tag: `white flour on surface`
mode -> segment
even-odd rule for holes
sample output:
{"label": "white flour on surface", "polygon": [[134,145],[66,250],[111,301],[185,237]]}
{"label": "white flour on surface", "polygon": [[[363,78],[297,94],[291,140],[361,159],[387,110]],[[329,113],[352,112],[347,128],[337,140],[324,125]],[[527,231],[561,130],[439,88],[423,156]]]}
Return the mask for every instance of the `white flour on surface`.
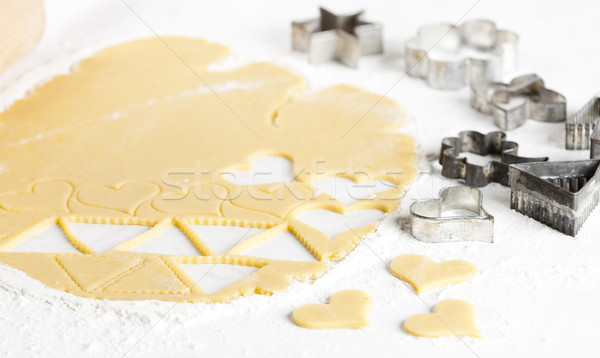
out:
{"label": "white flour on surface", "polygon": [[[493,184],[483,189],[485,207],[495,218],[495,243],[426,244],[412,239],[406,230],[408,207],[413,200],[435,196],[441,187],[456,182],[440,177],[438,163],[425,161],[438,153],[441,137],[457,135],[460,130],[497,131],[490,117],[470,109],[468,89],[453,92],[432,90],[421,80],[403,76],[402,45],[420,26],[439,21],[456,22],[473,5],[473,1],[446,2],[429,0],[417,3],[374,1],[368,4],[366,19],[384,22],[386,56],[362,58],[359,71],[332,62],[313,67],[306,62],[306,54],[291,52],[290,21],[315,17],[321,4],[335,11],[360,9],[364,4],[356,0],[288,3],[262,0],[256,2],[224,1],[210,3],[186,1],[159,2],[130,0],[126,2],[157,34],[201,37],[229,46],[242,61],[270,61],[287,67],[307,78],[310,91],[341,83],[362,87],[376,93],[385,94],[404,105],[415,118],[423,171],[432,171],[433,175],[422,175],[406,197],[399,217],[389,218],[350,255],[317,281],[298,283],[272,296],[253,296],[215,305],[141,301],[127,302],[84,299],[48,288],[13,269],[0,265],[0,357],[42,356],[46,357],[165,356],[278,356],[321,357],[325,356],[466,357],[594,357],[599,352],[600,284],[600,209],[594,210],[576,239],[566,236],[509,209],[509,189]],[[600,4],[596,2],[579,6],[557,1],[544,1],[544,10],[532,23],[530,14],[539,14],[539,4],[513,0],[501,2],[478,2],[464,18],[493,18],[501,27],[518,32],[521,39],[521,73],[534,71],[545,79],[548,87],[564,94],[569,100],[569,114],[577,110],[598,91],[600,48],[589,46],[591,36],[600,30],[596,17]],[[0,77],[0,105],[5,108],[37,85],[67,71],[75,62],[106,46],[154,34],[120,1],[88,1],[46,0],[47,22],[45,35],[36,51]],[[370,294],[374,302],[369,328],[358,330],[308,330],[293,325],[289,315],[298,306],[326,301],[333,293],[345,289],[360,289]],[[480,273],[471,281],[418,296],[405,284],[391,275],[387,267],[393,258],[404,253],[426,254],[437,261],[453,259],[467,260],[480,267]],[[483,339],[447,337],[438,339],[416,338],[401,330],[403,321],[409,316],[430,311],[435,304],[448,297],[466,300],[477,308]],[[529,122],[508,134],[508,139],[518,141],[522,156],[549,156],[552,160],[585,159],[588,153],[564,151],[564,125]],[[555,18],[566,20],[556,25]]]}

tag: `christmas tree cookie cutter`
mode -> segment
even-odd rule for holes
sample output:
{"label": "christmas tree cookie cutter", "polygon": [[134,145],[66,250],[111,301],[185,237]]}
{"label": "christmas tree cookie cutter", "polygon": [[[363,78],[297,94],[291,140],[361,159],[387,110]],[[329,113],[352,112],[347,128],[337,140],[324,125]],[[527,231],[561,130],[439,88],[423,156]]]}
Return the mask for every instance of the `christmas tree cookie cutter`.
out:
{"label": "christmas tree cookie cutter", "polygon": [[320,8],[320,17],[304,21],[292,21],[292,44],[293,50],[298,51],[308,52],[309,62],[314,64],[332,60],[337,60],[346,65],[354,68],[358,67],[358,60],[361,55],[371,55],[383,53],[382,24],[367,22],[360,19],[363,14],[363,10],[350,15],[337,15],[323,8]]}
{"label": "christmas tree cookie cutter", "polygon": [[591,149],[591,158],[596,158],[600,156],[600,130],[597,125],[600,118],[600,94],[597,94],[582,107],[579,111],[568,118],[566,124],[566,149],[572,150]]}
{"label": "christmas tree cookie cutter", "polygon": [[[495,182],[508,186],[508,173],[510,164],[532,162],[540,162],[547,161],[548,157],[539,157],[531,158],[518,156],[518,143],[505,140],[506,134],[500,131],[496,131],[485,134],[474,131],[461,131],[457,137],[447,137],[442,140],[439,162],[442,166],[442,175],[447,178],[464,179],[466,185],[474,187],[482,187],[491,182]],[[469,163],[466,157],[459,156],[465,152],[473,153],[481,155],[500,155],[501,161],[491,160],[488,165],[484,166]]]}
{"label": "christmas tree cookie cutter", "polygon": [[409,75],[422,78],[433,88],[449,90],[459,89],[468,84],[486,83],[500,80],[504,72],[511,72],[516,68],[517,58],[518,35],[514,32],[503,30],[498,30],[494,22],[488,20],[480,19],[467,21],[460,26],[448,24],[436,24],[423,27],[419,29],[417,35],[406,43],[406,68]]}
{"label": "christmas tree cookie cutter", "polygon": [[575,236],[594,208],[600,200],[600,160],[584,160],[582,161],[573,161],[515,164],[510,167],[509,180],[511,191],[511,208],[544,224],[567,235]]}
{"label": "christmas tree cookie cutter", "polygon": [[[438,199],[425,199],[414,202],[410,207],[411,236],[421,241],[433,243],[444,243],[464,241],[474,241],[493,242],[494,228],[494,217],[485,210],[482,205],[483,193],[478,189],[462,185],[450,185],[440,190]],[[458,212],[457,216],[450,216],[453,212]]]}
{"label": "christmas tree cookie cutter", "polygon": [[535,74],[528,74],[514,78],[509,84],[493,82],[471,85],[471,106],[481,112],[493,115],[494,123],[503,130],[509,130],[519,127],[525,123],[526,119],[531,119],[546,122],[561,122],[566,120],[566,99],[562,94],[546,88],[543,79]]}

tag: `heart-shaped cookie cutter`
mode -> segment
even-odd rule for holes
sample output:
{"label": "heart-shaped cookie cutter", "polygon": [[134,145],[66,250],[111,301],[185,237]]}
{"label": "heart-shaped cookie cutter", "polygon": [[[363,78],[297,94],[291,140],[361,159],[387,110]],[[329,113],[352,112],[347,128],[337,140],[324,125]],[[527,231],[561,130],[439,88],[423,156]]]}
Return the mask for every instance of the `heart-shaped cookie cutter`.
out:
{"label": "heart-shaped cookie cutter", "polygon": [[[418,30],[417,36],[406,42],[406,64],[407,72],[410,76],[424,78],[430,86],[434,88],[449,90],[459,89],[468,84],[485,83],[500,80],[504,72],[510,72],[516,68],[518,37],[516,33],[504,30],[498,30],[494,22],[488,20],[479,19],[464,22],[460,27],[449,24],[436,24],[423,27]],[[436,57],[432,50],[441,53],[442,57]],[[469,51],[472,53],[462,54]]]}
{"label": "heart-shaped cookie cutter", "polygon": [[[566,120],[566,99],[562,94],[546,88],[543,79],[535,74],[528,74],[514,78],[509,84],[493,82],[471,85],[471,106],[481,112],[493,115],[494,123],[502,129],[507,130],[519,127],[525,123],[526,119],[531,119],[546,122],[561,122]],[[518,97],[523,100],[516,105],[512,102]]]}
{"label": "heart-shaped cookie cutter", "polygon": [[[492,243],[494,232],[494,217],[485,210],[482,205],[483,195],[479,189],[461,185],[450,185],[440,190],[438,199],[425,199],[414,202],[410,207],[411,236],[421,241],[433,243],[442,243],[466,241],[479,241]],[[459,216],[445,216],[444,212],[459,211]]]}

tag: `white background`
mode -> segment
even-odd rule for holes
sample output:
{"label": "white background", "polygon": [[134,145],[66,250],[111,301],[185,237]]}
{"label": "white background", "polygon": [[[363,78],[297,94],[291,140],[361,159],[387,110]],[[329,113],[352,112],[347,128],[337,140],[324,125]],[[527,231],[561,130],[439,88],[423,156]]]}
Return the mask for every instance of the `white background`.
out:
{"label": "white background", "polygon": [[[576,239],[558,233],[509,209],[509,189],[493,184],[484,189],[486,208],[496,217],[495,244],[467,243],[441,245],[420,243],[398,228],[405,222],[406,209],[412,200],[432,195],[449,182],[435,174],[433,181],[426,177],[407,195],[400,218],[388,219],[378,231],[316,283],[296,283],[287,291],[268,297],[254,296],[223,305],[181,304],[154,302],[111,302],[80,299],[51,290],[7,267],[0,268],[0,355],[87,356],[156,356],[160,355],[207,356],[356,356],[371,355],[413,357],[527,357],[597,356],[600,349],[600,304],[600,211],[595,209]],[[406,106],[416,120],[416,131],[421,147],[422,169],[430,170],[425,156],[437,154],[441,137],[455,135],[461,130],[495,131],[490,117],[473,111],[468,104],[468,91],[445,92],[429,88],[420,80],[403,76],[403,44],[422,25],[483,17],[496,21],[499,26],[520,34],[520,73],[534,72],[545,78],[547,86],[567,96],[570,114],[582,106],[600,88],[600,48],[595,35],[600,34],[599,1],[368,1],[294,1],[139,1],[126,2],[153,30],[162,35],[182,35],[200,37],[230,46],[238,61],[266,60],[281,64],[307,77],[310,92],[343,82],[387,95]],[[7,106],[27,90],[57,74],[67,72],[72,64],[102,47],[153,34],[121,1],[71,1],[47,0],[47,30],[37,50],[0,78],[0,105]],[[334,63],[312,66],[306,63],[305,55],[290,51],[290,21],[316,17],[319,4],[341,12],[367,8],[366,19],[383,22],[386,54],[362,59],[358,71]],[[325,301],[332,293],[349,288],[361,289],[370,294],[374,301],[370,327],[360,330],[306,330],[295,326],[288,316],[300,305]],[[465,259],[477,265],[482,271],[473,281],[419,296],[388,272],[389,261],[401,253],[427,254],[436,260]],[[401,329],[402,322],[412,314],[428,312],[441,298],[462,298],[477,307],[483,339],[428,339],[412,337]],[[564,125],[529,122],[508,135],[520,143],[520,153],[527,156],[547,155],[554,159],[583,159],[588,153],[564,151]]]}

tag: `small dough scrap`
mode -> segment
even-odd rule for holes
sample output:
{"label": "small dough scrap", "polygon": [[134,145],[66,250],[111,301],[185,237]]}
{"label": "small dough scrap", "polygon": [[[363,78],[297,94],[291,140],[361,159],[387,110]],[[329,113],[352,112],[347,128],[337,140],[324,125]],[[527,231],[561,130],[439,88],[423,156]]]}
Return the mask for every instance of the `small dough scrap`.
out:
{"label": "small dough scrap", "polygon": [[481,334],[475,323],[476,319],[476,310],[472,305],[465,301],[454,299],[448,299],[437,304],[434,308],[432,313],[419,314],[409,317],[404,323],[404,329],[409,333],[415,336],[424,337],[461,336],[470,336],[476,338],[481,338]]}
{"label": "small dough scrap", "polygon": [[372,306],[372,301],[369,295],[362,291],[358,290],[345,290],[332,295],[328,304],[311,304],[300,307],[293,312],[292,317],[295,324],[302,327],[314,329],[333,328],[359,328],[369,326],[368,315]]}
{"label": "small dough scrap", "polygon": [[418,293],[422,293],[436,288],[459,283],[472,279],[478,271],[476,266],[466,261],[460,260],[454,260],[437,263],[432,260],[428,257],[423,255],[405,254],[397,257],[391,262],[390,267],[393,274],[399,278],[411,284]]}

